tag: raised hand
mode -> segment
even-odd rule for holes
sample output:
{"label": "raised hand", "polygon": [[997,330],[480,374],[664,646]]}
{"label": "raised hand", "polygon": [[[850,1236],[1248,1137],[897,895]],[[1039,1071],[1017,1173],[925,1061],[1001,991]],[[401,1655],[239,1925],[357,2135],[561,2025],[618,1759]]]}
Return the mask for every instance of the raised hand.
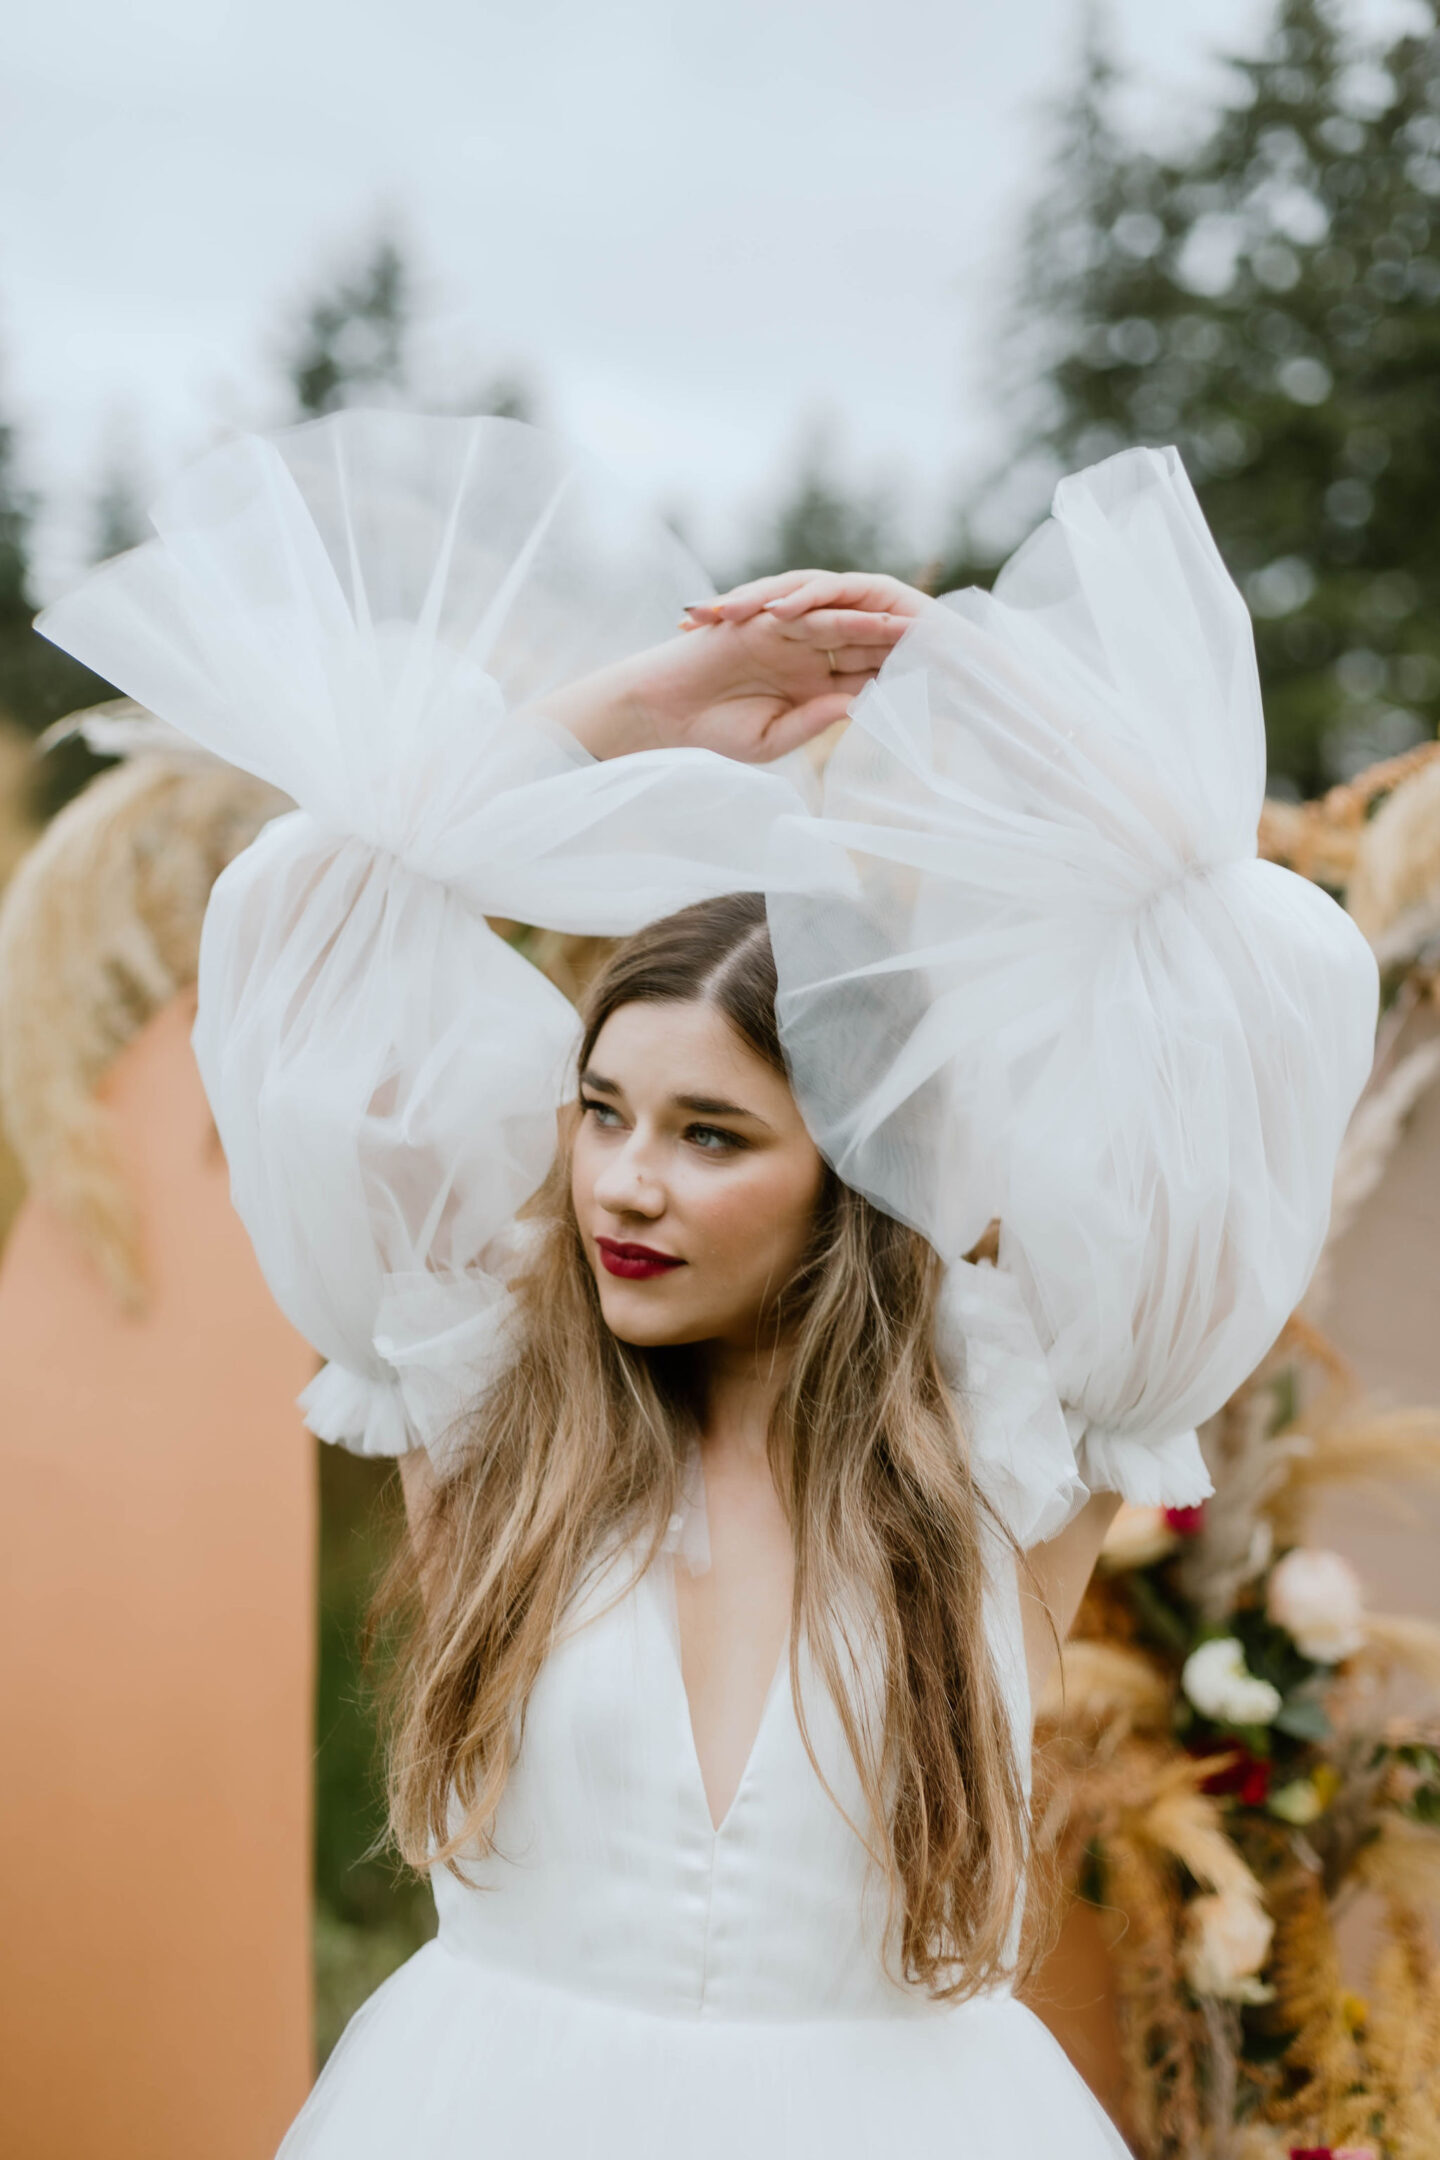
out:
{"label": "raised hand", "polygon": [[875,573],[798,570],[750,581],[707,603],[688,609],[686,627],[693,629],[717,624],[742,625],[765,614],[778,624],[785,636],[823,651],[834,671],[872,674],[909,623],[928,604],[926,595],[890,576]]}
{"label": "raised hand", "polygon": [[891,578],[803,571],[753,582],[687,611],[680,636],[547,698],[543,709],[601,758],[637,750],[681,745],[708,748],[744,762],[769,762],[809,740],[843,715],[925,602],[924,596]]}

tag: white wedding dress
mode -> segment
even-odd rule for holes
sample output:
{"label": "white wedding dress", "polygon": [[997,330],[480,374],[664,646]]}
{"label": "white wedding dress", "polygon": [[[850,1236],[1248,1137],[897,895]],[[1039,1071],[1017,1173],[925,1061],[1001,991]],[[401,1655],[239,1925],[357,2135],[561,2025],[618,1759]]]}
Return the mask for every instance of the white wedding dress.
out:
{"label": "white wedding dress", "polygon": [[[202,940],[196,1049],[244,1220],[277,1301],[328,1363],[302,1399],[315,1432],[367,1452],[446,1451],[510,1340],[516,1213],[548,1170],[578,1029],[571,1006],[485,919],[620,935],[708,894],[763,889],[777,956],[781,1037],[808,1129],[847,1182],[927,1235],[947,1268],[938,1337],[976,1479],[1022,1548],[1054,1534],[1096,1488],[1144,1503],[1193,1504],[1211,1488],[1195,1434],[1273,1343],[1319,1256],[1339,1140],[1370,1066],[1378,979],[1359,932],[1320,890],[1255,857],[1265,751],[1250,626],[1174,453],[1129,452],[1061,485],[1053,516],[996,582],[927,609],[864,696],[818,790],[804,759],[764,771],[684,748],[595,763],[542,717],[547,691],[666,637],[705,582],[672,537],[566,449],[515,423],[353,414],[211,452],[156,505],[157,539],[91,574],[39,627],[172,726],[295,800],[217,881]],[[673,1567],[703,1564],[703,1503],[693,1481],[669,1551],[642,1576],[622,1551],[580,1595],[534,1689],[488,1860],[434,1879],[441,1930],[356,2016],[284,2146],[286,2160],[663,2160],[675,2155],[1101,2160],[1125,2149],[1054,2041],[1005,1990],[950,2007],[898,1982],[854,1764],[801,1646],[802,1693],[823,1780],[805,1753],[783,1659],[733,1806],[711,1827],[680,1676]],[[991,1538],[987,1629],[1026,1769],[1030,1728],[1013,1559]],[[997,1265],[962,1258],[992,1217],[1002,1224]]]}
{"label": "white wedding dress", "polygon": [[[782,1658],[739,1788],[718,1830],[710,1822],[680,1670],[671,1560],[665,1557],[553,1650],[530,1700],[522,1748],[496,1823],[497,1856],[472,1871],[474,1888],[436,1870],[439,1935],[387,1982],[353,2020],[282,2149],[283,2160],[580,2156],[609,2160],[673,2153],[725,2160],[754,2156],[953,2154],[960,2160],[1111,2160],[1127,2150],[1049,2033],[1007,1992],[948,2008],[885,1974],[883,1884],[841,1808],[863,1823],[863,1798],[832,1705],[818,1680],[805,1689],[811,1737],[836,1798],[828,1796],[804,1751]],[[1001,1600],[994,1625],[1008,1659],[1013,1608]],[[1024,1669],[1011,1661],[1017,1724],[1024,1730]],[[601,1607],[615,1582],[596,1586],[586,1609]]]}

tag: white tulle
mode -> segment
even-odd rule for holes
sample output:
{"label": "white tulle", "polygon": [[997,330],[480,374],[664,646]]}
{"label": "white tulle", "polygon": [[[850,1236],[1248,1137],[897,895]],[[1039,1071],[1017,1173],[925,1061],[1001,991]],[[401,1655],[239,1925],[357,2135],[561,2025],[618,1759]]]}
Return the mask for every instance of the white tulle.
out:
{"label": "white tulle", "polygon": [[516,1210],[545,1177],[578,1026],[569,1002],[486,926],[487,915],[587,933],[625,933],[700,897],[763,884],[774,822],[805,807],[794,779],[698,751],[662,751],[597,765],[567,734],[519,717],[554,687],[673,634],[678,613],[708,582],[671,534],[565,446],[515,422],[354,413],[266,438],[240,437],[186,472],[153,512],[158,538],[104,566],[41,618],[43,631],[213,753],[269,779],[296,802],[217,882],[202,935],[196,1051],[230,1168],[234,1197],[277,1302],[330,1365],[304,1398],[313,1430],[371,1453],[442,1446],[502,1354],[508,1315],[502,1255]]}
{"label": "white tulle", "polygon": [[[979,1470],[1024,1543],[1052,1534],[1093,1487],[1183,1505],[1210,1487],[1193,1431],[1263,1354],[1301,1293],[1323,1238],[1334,1152],[1369,1065],[1377,979],[1365,941],[1315,886],[1255,859],[1264,736],[1249,624],[1173,453],[1129,452],[1061,485],[1050,520],[985,594],[963,593],[924,612],[858,705],[816,805],[786,776],[694,751],[658,752],[597,765],[563,732],[526,716],[548,691],[670,632],[705,581],[674,538],[569,450],[516,423],[351,414],[212,452],[160,502],[156,540],[104,567],[42,618],[43,630],[211,751],[269,779],[296,802],[218,881],[204,932],[196,1045],[243,1215],[279,1303],[331,1364],[305,1398],[316,1431],[374,1452],[441,1445],[507,1351],[513,1218],[550,1163],[577,1025],[567,1001],[485,925],[486,914],[581,932],[625,932],[709,892],[765,888],[779,967],[781,1029],[806,1120],[840,1175],[929,1236],[951,1267],[944,1335]],[[999,1216],[999,1268],[968,1269],[960,1255]]]}
{"label": "white tulle", "polygon": [[[783,1036],[806,1121],[844,1178],[956,1257],[998,1216],[1000,1272],[1014,1279],[1079,1448],[1079,1477],[1137,1500],[1192,1503],[1211,1489],[1192,1428],[1216,1410],[1272,1343],[1313,1271],[1328,1217],[1331,1175],[1342,1131],[1371,1065],[1378,976],[1368,946],[1340,908],[1311,883],[1255,858],[1265,742],[1250,626],[1174,452],[1131,451],[1061,484],[1050,519],[985,594],[964,592],[927,610],[862,697],[827,771],[823,815],[778,828],[776,849],[791,866],[804,853],[818,882],[832,854],[858,873],[863,900],[854,908],[771,890]],[[1063,1501],[1053,1419],[1013,1474],[1018,1514],[1052,1525]]]}

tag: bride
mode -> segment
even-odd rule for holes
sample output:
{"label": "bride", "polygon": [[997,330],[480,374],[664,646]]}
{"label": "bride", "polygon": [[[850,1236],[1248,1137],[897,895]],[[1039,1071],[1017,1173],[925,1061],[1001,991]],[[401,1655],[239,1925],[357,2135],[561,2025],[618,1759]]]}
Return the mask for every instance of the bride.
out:
{"label": "bride", "polygon": [[[570,452],[517,424],[353,414],[212,452],[156,509],[157,539],[97,572],[42,620],[44,631],[204,746],[283,787],[296,802],[219,880],[205,925],[196,1047],[246,1223],[279,1303],[328,1361],[303,1401],[321,1437],[401,1458],[413,1537],[390,1603],[407,1617],[391,1723],[391,1829],[403,1858],[432,1875],[440,1933],[359,2012],[282,2147],[286,2160],[925,2151],[989,2160],[1123,2155],[1122,2141],[1013,1987],[1026,1971],[1030,1700],[1073,1616],[1118,1498],[1189,1505],[1210,1488],[1194,1432],[1264,1354],[1303,1289],[1324,1231],[1334,1152],[1369,1065],[1377,985],[1367,947],[1322,893],[1254,857],[1264,748],[1248,625],[1173,453],[1131,452],[1073,480],[994,591],[934,603],[890,579],[797,573],[708,600],[684,551]],[[574,1011],[493,920],[618,939]],[[852,710],[828,761],[804,747]]]}

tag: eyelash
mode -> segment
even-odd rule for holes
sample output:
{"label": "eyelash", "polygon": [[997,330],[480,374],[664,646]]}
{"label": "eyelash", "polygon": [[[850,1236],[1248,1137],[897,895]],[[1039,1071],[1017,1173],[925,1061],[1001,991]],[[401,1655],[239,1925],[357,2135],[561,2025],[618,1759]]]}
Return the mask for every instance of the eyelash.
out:
{"label": "eyelash", "polygon": [[[703,1124],[692,1124],[686,1128],[684,1138],[695,1142],[697,1134],[706,1136],[706,1144],[701,1145],[701,1151],[714,1154],[740,1151],[749,1144],[744,1138],[724,1128]],[[606,1122],[606,1115],[618,1117],[613,1105],[581,1096],[581,1111],[594,1113],[602,1129],[613,1130]],[[707,1144],[711,1141],[721,1143],[717,1146]]]}

